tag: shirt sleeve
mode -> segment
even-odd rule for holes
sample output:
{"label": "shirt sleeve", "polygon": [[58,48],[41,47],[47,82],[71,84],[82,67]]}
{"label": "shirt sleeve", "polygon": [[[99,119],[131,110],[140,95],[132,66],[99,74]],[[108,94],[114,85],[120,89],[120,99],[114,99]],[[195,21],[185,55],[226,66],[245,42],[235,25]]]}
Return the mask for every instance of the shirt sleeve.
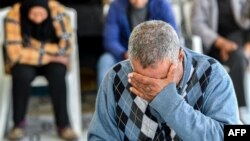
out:
{"label": "shirt sleeve", "polygon": [[[212,46],[219,35],[218,34],[209,24],[209,22],[213,21],[213,19],[208,19],[212,16],[211,15],[210,15],[212,11],[210,11],[211,7],[210,9],[208,2],[210,0],[195,0],[192,8],[191,17],[191,24],[192,34],[202,37],[201,38],[205,48],[205,51],[208,52]],[[216,16],[218,15],[213,15],[213,16],[216,20]],[[218,13],[218,9],[214,8],[213,10],[217,10]],[[215,13],[214,11],[213,13]]]}
{"label": "shirt sleeve", "polygon": [[70,23],[70,17],[66,14],[63,6],[58,3],[53,3],[51,4],[50,4],[52,19],[53,17],[53,25],[55,29],[57,37],[59,38],[59,42],[57,43],[53,43],[45,42],[47,43],[42,43],[39,41],[32,38],[31,41],[31,45],[36,48],[40,48],[41,44],[44,44],[43,49],[44,47],[44,52],[49,54],[56,55],[60,55],[65,56],[70,55],[72,43],[72,29]]}
{"label": "shirt sleeve", "polygon": [[[189,104],[186,101],[182,96],[178,94],[176,89],[176,85],[173,83],[167,86],[150,104],[161,116],[164,120],[176,133],[182,140],[203,141],[210,141],[214,140],[218,141],[222,141],[224,137],[223,130],[225,124],[240,124],[238,113],[237,101],[235,95],[232,83],[229,77],[225,72],[224,77],[218,70],[211,73],[211,74],[209,83],[204,94],[203,105],[202,110],[196,110]],[[195,93],[196,91],[191,90]],[[223,69],[222,67],[219,69]]]}
{"label": "shirt sleeve", "polygon": [[124,59],[124,55],[126,51],[126,47],[124,47],[121,43],[120,38],[120,34],[121,30],[119,26],[119,24],[118,17],[121,16],[117,14],[117,11],[115,6],[115,2],[111,4],[108,14],[106,18],[104,29],[103,37],[104,39],[104,49],[108,52],[112,54],[114,56],[119,59]]}

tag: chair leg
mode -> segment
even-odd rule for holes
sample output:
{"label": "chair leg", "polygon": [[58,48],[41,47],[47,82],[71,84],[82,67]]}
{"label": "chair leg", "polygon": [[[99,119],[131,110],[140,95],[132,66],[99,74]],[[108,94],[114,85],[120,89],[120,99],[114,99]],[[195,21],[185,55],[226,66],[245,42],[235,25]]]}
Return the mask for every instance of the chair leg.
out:
{"label": "chair leg", "polygon": [[3,76],[1,81],[0,82],[4,82],[1,84],[0,93],[0,140],[3,140],[4,138],[4,136],[6,132],[6,125],[7,127],[6,123],[8,122],[8,112],[10,108],[10,100],[11,84],[11,78],[8,76]]}
{"label": "chair leg", "polygon": [[78,79],[74,79],[73,76],[69,76],[74,74],[73,73],[69,74],[68,74],[67,78],[66,78],[68,94],[67,96],[68,104],[68,112],[71,124],[72,124],[72,127],[77,134],[77,135],[81,135],[82,131],[81,112],[81,102],[80,89],[78,84],[80,84],[75,81],[76,80]]}

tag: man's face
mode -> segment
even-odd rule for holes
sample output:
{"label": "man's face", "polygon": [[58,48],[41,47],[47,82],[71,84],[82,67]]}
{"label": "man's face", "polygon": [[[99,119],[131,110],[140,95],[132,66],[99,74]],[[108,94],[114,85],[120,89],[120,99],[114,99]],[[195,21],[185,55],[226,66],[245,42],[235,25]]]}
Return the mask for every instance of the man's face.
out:
{"label": "man's face", "polygon": [[133,67],[133,71],[142,75],[149,77],[158,79],[162,79],[167,77],[167,74],[169,70],[170,66],[172,62],[168,59],[166,59],[162,61],[156,63],[147,67],[148,68],[143,68],[143,67],[140,62],[139,60],[133,59],[131,62]]}
{"label": "man's face", "polygon": [[135,8],[141,9],[139,8],[144,8],[148,2],[148,0],[129,0],[131,4],[131,5]]}

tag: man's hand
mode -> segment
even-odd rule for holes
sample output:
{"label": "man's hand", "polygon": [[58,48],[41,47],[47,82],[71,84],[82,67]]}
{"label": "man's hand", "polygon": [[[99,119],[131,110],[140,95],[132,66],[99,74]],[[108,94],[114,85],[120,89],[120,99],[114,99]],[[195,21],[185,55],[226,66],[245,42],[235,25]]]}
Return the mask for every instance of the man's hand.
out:
{"label": "man's hand", "polygon": [[177,69],[177,64],[173,64],[171,65],[166,78],[160,79],[153,78],[145,76],[144,76],[135,72],[129,73],[128,76],[128,80],[132,87],[130,87],[130,91],[134,94],[150,102],[151,101],[165,88],[168,84],[173,83],[177,84],[179,80],[178,80],[179,78],[177,77],[178,73],[176,73]]}
{"label": "man's hand", "polygon": [[222,37],[218,37],[215,42],[215,46],[220,50],[220,57],[223,61],[227,61],[229,57],[229,53],[236,50],[237,48],[237,44],[234,42]]}

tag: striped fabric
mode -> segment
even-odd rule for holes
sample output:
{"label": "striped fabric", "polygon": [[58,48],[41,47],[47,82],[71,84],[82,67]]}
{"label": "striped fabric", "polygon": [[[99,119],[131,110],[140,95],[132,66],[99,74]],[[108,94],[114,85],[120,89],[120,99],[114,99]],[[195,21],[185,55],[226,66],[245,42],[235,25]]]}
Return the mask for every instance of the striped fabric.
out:
{"label": "striped fabric", "polygon": [[49,1],[49,6],[51,10],[51,15],[53,19],[53,23],[56,33],[60,40],[58,44],[54,43],[45,42],[41,42],[31,37],[28,47],[23,47],[20,25],[20,13],[19,15],[20,3],[14,5],[7,15],[5,22],[5,31],[6,35],[5,44],[8,56],[12,65],[18,62],[22,64],[35,65],[43,65],[49,63],[49,55],[59,55],[66,56],[70,55],[72,42],[71,36],[72,34],[72,30],[70,24],[69,18],[64,12],[64,7],[59,3],[55,1]]}
{"label": "striped fabric", "polygon": [[[113,88],[116,105],[116,121],[121,137],[124,141],[134,140],[135,139],[138,141],[181,141],[181,139],[176,134],[174,130],[170,129],[166,122],[164,122],[150,106],[148,102],[139,97],[132,94],[129,91],[130,84],[123,80],[127,78],[128,72],[123,68],[121,64],[117,64],[113,69],[115,73]],[[203,95],[209,82],[210,74],[212,70],[212,65],[216,62],[212,59],[208,59],[207,61],[209,65],[204,69],[203,73],[197,73],[197,61],[193,58],[191,70],[188,79],[187,83],[183,86],[183,90],[178,93],[182,95],[189,104],[194,107],[194,109],[200,110],[203,103]]]}

